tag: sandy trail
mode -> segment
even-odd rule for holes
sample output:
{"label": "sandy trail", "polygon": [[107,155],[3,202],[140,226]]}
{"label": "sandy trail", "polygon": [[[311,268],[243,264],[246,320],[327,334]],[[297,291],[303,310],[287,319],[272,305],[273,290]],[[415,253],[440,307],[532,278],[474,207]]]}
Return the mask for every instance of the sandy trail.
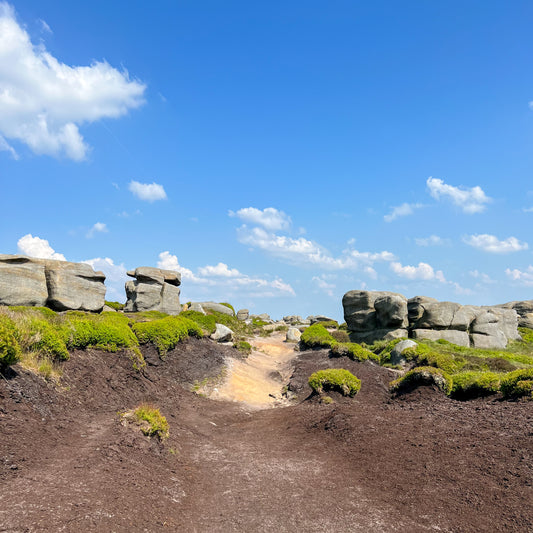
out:
{"label": "sandy trail", "polygon": [[284,342],[285,333],[277,333],[267,338],[257,337],[249,340],[253,348],[252,352],[247,358],[242,360],[232,359],[228,361],[226,379],[222,384],[213,390],[210,396],[213,399],[242,402],[252,409],[263,409],[288,404],[288,400],[282,396],[282,388],[288,381],[293,369],[292,361],[296,358],[297,354],[294,350],[294,344]]}

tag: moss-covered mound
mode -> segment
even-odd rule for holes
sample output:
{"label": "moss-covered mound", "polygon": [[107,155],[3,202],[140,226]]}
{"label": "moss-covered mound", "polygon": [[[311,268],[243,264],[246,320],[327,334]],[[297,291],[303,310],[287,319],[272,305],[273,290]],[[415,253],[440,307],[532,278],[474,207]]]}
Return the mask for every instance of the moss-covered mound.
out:
{"label": "moss-covered mound", "polygon": [[305,329],[301,336],[300,343],[305,348],[329,348],[336,344],[335,340],[327,329],[322,325],[317,323]]}
{"label": "moss-covered mound", "polygon": [[326,369],[315,372],[311,375],[308,382],[311,388],[316,392],[320,394],[325,390],[335,390],[346,396],[355,396],[360,389],[361,385],[361,381],[355,376],[347,370],[343,369]]}
{"label": "moss-covered mound", "polygon": [[420,386],[434,385],[440,390],[446,394],[450,394],[452,387],[452,379],[447,373],[440,369],[426,366],[427,367],[418,367],[408,372],[403,376],[396,380],[390,383],[391,392],[398,394],[411,391]]}
{"label": "moss-covered mound", "polygon": [[526,369],[522,369],[511,372],[502,377],[500,388],[502,393],[505,398],[530,397],[533,398],[533,368]]}

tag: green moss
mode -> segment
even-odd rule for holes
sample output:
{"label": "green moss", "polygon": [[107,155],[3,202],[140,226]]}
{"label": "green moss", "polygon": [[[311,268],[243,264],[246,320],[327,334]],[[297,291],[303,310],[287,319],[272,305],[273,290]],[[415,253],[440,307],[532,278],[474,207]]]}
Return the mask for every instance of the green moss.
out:
{"label": "green moss", "polygon": [[427,367],[418,367],[408,372],[404,376],[390,383],[391,392],[400,393],[412,390],[422,385],[429,385],[434,384],[443,392],[448,395],[451,391],[452,387],[452,379],[447,373],[440,369],[426,366]]}
{"label": "green moss", "polygon": [[504,375],[501,379],[500,390],[505,398],[510,398],[524,396],[533,395],[533,368],[526,369],[520,369]]}
{"label": "green moss", "polygon": [[330,347],[330,348],[336,344],[335,340],[325,327],[317,323],[305,329],[301,337],[300,341],[305,348],[326,347]]}
{"label": "green moss", "polygon": [[236,317],[228,315],[214,311],[209,311],[207,316],[214,316],[216,323],[224,325],[228,327],[237,335],[245,336],[253,334],[253,327],[249,326],[243,321],[238,320]]}
{"label": "green moss", "polygon": [[169,314],[158,311],[153,310],[151,311],[146,311],[131,313],[126,313],[126,314],[132,322],[150,321],[165,318],[169,316]]}
{"label": "green moss", "polygon": [[520,327],[518,330],[522,338],[522,341],[527,344],[533,344],[533,329],[526,328]]}
{"label": "green moss", "polygon": [[251,354],[252,350],[252,348],[251,344],[246,341],[240,340],[233,344],[234,349],[235,348],[245,355],[247,355]]}
{"label": "green moss", "polygon": [[105,301],[105,305],[106,305],[117,311],[123,310],[125,306],[125,304],[119,302],[113,301]]}
{"label": "green moss", "polygon": [[67,346],[71,349],[83,349],[88,347],[111,352],[115,352],[121,349],[137,349],[138,345],[137,339],[129,327],[129,319],[125,315],[113,312],[104,312],[99,315],[81,314],[68,314],[67,323],[70,331]]}
{"label": "green moss", "polygon": [[156,436],[159,438],[164,438],[169,436],[169,425],[165,417],[161,414],[159,409],[146,404],[143,404],[135,409],[134,414],[139,422],[146,422],[147,424],[141,427],[142,432],[149,437]]}
{"label": "green moss", "polygon": [[336,390],[346,396],[355,396],[360,389],[361,385],[361,381],[355,376],[347,370],[343,369],[326,369],[315,372],[311,375],[308,382],[311,388],[316,392],[320,394],[325,390]]}
{"label": "green moss", "polygon": [[347,326],[346,322],[344,322],[339,325],[338,329],[341,330],[347,331]]}
{"label": "green moss", "polygon": [[212,315],[204,315],[203,313],[195,311],[185,311],[178,316],[186,318],[191,320],[200,326],[204,332],[208,335],[212,334],[216,329],[216,318]]}
{"label": "green moss", "polygon": [[374,353],[367,349],[356,343],[335,343],[331,348],[331,353],[336,356],[347,356],[354,360],[360,361],[364,361],[368,359],[379,360],[379,358]]}
{"label": "green moss", "polygon": [[161,356],[165,355],[167,351],[173,348],[182,340],[190,336],[195,336],[200,338],[203,336],[203,332],[199,325],[191,320],[180,316],[168,316],[168,317],[148,322],[135,323],[132,328],[140,343],[144,344],[150,342],[154,344]]}
{"label": "green moss", "polygon": [[451,396],[458,399],[467,399],[494,394],[498,392],[500,387],[500,382],[501,374],[490,372],[479,372],[471,371],[469,372],[462,372],[452,376],[452,383]]}
{"label": "green moss", "polygon": [[234,307],[230,304],[226,302],[220,302],[220,304],[225,306],[232,310],[233,314],[235,315],[236,313]]}
{"label": "green moss", "polygon": [[38,352],[44,356],[52,359],[69,360],[69,353],[66,344],[68,336],[67,328],[62,324],[51,324],[44,319],[32,318],[27,319],[25,326],[20,328],[20,334],[26,333],[24,341],[25,349],[31,351]]}
{"label": "green moss", "polygon": [[333,328],[337,329],[338,327],[339,326],[337,321],[332,320],[328,321],[320,321],[315,324],[319,324],[326,328]]}
{"label": "green moss", "polygon": [[0,371],[18,362],[21,356],[21,350],[16,337],[16,328],[14,323],[10,318],[3,314],[0,314]]}

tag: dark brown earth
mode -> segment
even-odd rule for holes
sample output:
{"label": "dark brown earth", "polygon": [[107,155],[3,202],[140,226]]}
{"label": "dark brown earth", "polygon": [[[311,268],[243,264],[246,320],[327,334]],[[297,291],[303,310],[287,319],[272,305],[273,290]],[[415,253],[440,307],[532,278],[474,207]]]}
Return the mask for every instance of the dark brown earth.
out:
{"label": "dark brown earth", "polygon": [[[387,386],[395,373],[372,364],[329,358],[326,351],[303,352],[298,356],[290,387],[297,395],[298,403],[288,407],[252,411],[244,404],[209,400],[190,392],[192,383],[220,375],[225,359],[236,352],[206,340],[189,339],[160,361],[152,347],[144,352],[149,363],[143,375],[134,371],[127,355],[79,350],[65,364],[59,389],[17,367],[0,381],[0,531],[19,532],[99,531],[103,532],[164,531],[212,532],[424,532],[533,532],[533,404],[529,402],[504,402],[497,398],[464,402],[453,401],[426,387],[401,398],[391,399]],[[331,394],[336,403],[326,406],[310,395],[307,378],[313,371],[330,366],[347,368],[363,380],[361,391],[353,400]],[[120,413],[133,408],[145,400],[159,407],[170,423],[170,437],[162,442],[144,437],[136,427],[121,425]]]}

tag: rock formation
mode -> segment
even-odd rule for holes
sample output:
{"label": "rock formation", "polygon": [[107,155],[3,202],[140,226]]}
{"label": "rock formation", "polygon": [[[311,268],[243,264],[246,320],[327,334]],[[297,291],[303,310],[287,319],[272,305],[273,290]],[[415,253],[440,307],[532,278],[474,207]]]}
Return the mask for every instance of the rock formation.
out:
{"label": "rock formation", "polygon": [[517,329],[518,325],[518,316],[514,306],[523,309],[529,308],[522,302],[512,302],[503,306],[486,307],[474,306],[464,306],[451,302],[440,302],[432,298],[418,296],[408,300],[402,295],[390,292],[364,291],[350,291],[343,297],[344,316],[351,338],[357,342],[371,342],[382,339],[388,340],[401,337],[434,340],[443,339],[461,346],[481,348],[504,348],[509,340],[520,339]]}
{"label": "rock formation", "polygon": [[181,274],[175,271],[161,269],[150,267],[139,267],[132,271],[127,271],[128,276],[136,278],[135,280],[126,282],[125,286],[127,298],[127,300],[124,310],[127,312],[135,312],[156,310],[172,315],[179,314],[182,308],[179,301],[181,278]]}
{"label": "rock formation", "polygon": [[95,312],[99,312],[104,308],[106,288],[104,284],[105,276],[102,272],[95,272],[89,264],[45,259],[32,258],[21,255],[8,255],[0,254],[0,305],[47,306],[57,311],[76,310]]}
{"label": "rock formation", "polygon": [[234,311],[225,305],[219,303],[213,302],[200,302],[200,304],[204,310],[209,310],[225,314],[229,316],[234,316]]}
{"label": "rock formation", "polygon": [[518,315],[519,327],[524,327],[528,328],[533,329],[533,300],[529,300],[525,301],[515,301],[504,304],[499,307],[510,309],[514,309]]}

